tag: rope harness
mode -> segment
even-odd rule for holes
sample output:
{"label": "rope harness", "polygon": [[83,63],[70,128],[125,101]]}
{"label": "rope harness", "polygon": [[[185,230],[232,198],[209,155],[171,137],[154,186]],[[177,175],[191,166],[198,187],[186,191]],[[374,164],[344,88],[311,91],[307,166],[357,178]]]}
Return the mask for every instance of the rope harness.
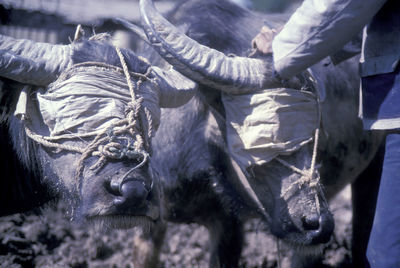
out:
{"label": "rope harness", "polygon": [[[119,120],[105,129],[85,133],[63,134],[49,137],[40,135],[34,132],[30,127],[26,115],[21,117],[24,123],[26,135],[31,139],[40,144],[46,147],[73,152],[80,153],[81,157],[78,161],[75,178],[78,181],[84,170],[84,161],[91,156],[97,156],[98,160],[89,168],[96,173],[110,160],[121,160],[125,159],[132,160],[139,162],[136,166],[132,168],[121,177],[117,179],[120,186],[129,174],[136,169],[141,167],[149,160],[150,144],[150,140],[154,133],[153,128],[153,122],[151,114],[146,107],[143,110],[142,105],[143,98],[136,96],[135,91],[139,89],[142,83],[149,80],[150,68],[143,74],[129,71],[123,55],[118,47],[114,47],[117,53],[123,68],[99,62],[87,62],[76,64],[61,74],[57,82],[64,81],[70,71],[80,67],[95,66],[106,68],[113,71],[122,72],[125,76],[129,90],[131,99],[125,111],[125,118]],[[86,138],[95,137],[85,148],[57,143],[57,141],[64,140],[73,140]],[[139,114],[142,109],[148,123],[148,128],[147,133],[143,133],[144,129]],[[137,78],[136,89],[132,82],[131,75]],[[153,182],[151,182],[150,189],[153,185]],[[79,188],[80,182],[77,187]]]}
{"label": "rope harness", "polygon": [[[319,177],[317,176],[316,163],[319,139],[321,120],[321,106],[319,93],[317,89],[317,85],[316,81],[309,72],[304,72],[298,76],[302,86],[299,90],[300,91],[306,92],[315,99],[316,107],[316,120],[313,125],[314,129],[310,132],[311,136],[300,143],[298,149],[299,149],[309,144],[314,141],[310,166],[309,169],[303,170],[290,163],[279,156],[276,156],[272,159],[294,172],[302,176],[301,178],[290,184],[287,188],[282,190],[281,195],[280,193],[281,198],[291,198],[287,196],[297,188],[299,190],[305,185],[313,189],[316,201],[317,210],[320,211],[320,201],[317,194],[321,191],[319,181]],[[266,219],[270,219],[258,198],[252,188],[248,184],[246,177],[242,172],[238,166],[235,170],[243,176],[239,176],[242,184],[243,185]],[[255,176],[251,169],[247,169],[248,175]],[[285,153],[290,153],[290,151]]]}
{"label": "rope harness", "polygon": [[[302,175],[301,179],[293,183],[286,189],[281,193],[281,197],[285,197],[295,186],[301,187],[306,184],[310,187],[314,189],[319,186],[319,178],[315,176],[317,171],[316,170],[316,163],[317,153],[319,141],[319,136],[321,121],[321,107],[320,98],[318,93],[316,81],[309,72],[305,72],[302,76],[304,82],[302,88],[299,90],[306,91],[310,91],[315,94],[315,96],[317,103],[317,124],[315,128],[314,134],[314,138],[308,140],[301,145],[304,146],[314,140],[311,162],[309,170],[302,170],[291,164],[279,157],[277,157],[274,159],[286,167],[299,174]],[[317,197],[317,190],[315,194],[318,212],[320,209],[319,199]]]}

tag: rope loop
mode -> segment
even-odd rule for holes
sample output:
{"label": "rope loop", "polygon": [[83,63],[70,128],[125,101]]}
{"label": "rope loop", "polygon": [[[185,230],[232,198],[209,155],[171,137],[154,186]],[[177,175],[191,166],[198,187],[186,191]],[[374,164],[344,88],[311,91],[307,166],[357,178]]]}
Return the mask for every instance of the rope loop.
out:
{"label": "rope loop", "polygon": [[101,154],[108,158],[113,159],[122,159],[124,156],[123,149],[120,143],[114,142],[110,142],[105,145],[100,147],[99,149],[100,149]]}

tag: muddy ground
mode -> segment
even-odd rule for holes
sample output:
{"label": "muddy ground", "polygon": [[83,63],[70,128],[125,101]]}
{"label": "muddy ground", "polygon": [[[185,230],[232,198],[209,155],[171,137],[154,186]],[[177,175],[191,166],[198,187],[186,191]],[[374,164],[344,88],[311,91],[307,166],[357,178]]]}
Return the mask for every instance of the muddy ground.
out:
{"label": "muddy ground", "polygon": [[[99,230],[92,226],[78,225],[68,220],[61,204],[56,208],[47,208],[41,211],[40,216],[34,213],[20,214],[0,218],[0,267],[127,267],[133,267],[133,238],[137,230]],[[161,257],[162,267],[207,267],[209,255],[208,250],[208,234],[205,228],[195,224],[189,225],[178,225],[170,224]],[[277,244],[260,221],[254,220],[246,224],[246,238],[244,251],[241,260],[241,267],[276,267],[279,259],[283,268],[287,263],[286,250],[284,246],[280,244],[280,254],[277,253]],[[348,267],[350,258],[351,216],[350,189],[346,188],[335,200],[331,205],[336,221],[336,227],[335,234],[330,244],[324,251],[324,267]]]}

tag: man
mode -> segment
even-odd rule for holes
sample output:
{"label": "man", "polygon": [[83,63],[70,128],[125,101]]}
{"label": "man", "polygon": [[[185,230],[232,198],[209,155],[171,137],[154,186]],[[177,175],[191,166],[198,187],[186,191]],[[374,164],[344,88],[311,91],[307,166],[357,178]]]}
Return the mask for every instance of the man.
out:
{"label": "man", "polygon": [[282,80],[289,79],[342,47],[364,28],[363,37],[362,53],[360,61],[360,67],[362,95],[360,108],[365,130],[386,130],[388,134],[386,140],[386,151],[374,222],[369,241],[367,257],[372,267],[400,267],[400,78],[398,62],[400,58],[400,1],[394,0],[305,0],[272,42],[272,50],[276,77]]}

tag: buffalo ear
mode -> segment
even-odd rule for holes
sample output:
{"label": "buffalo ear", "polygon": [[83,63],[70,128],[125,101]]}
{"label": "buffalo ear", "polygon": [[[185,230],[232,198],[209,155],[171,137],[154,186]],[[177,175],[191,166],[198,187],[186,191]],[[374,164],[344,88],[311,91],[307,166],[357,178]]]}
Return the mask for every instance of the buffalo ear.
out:
{"label": "buffalo ear", "polygon": [[71,57],[72,51],[71,45],[55,45],[44,43],[40,43],[28,40],[20,39],[15,39],[11,37],[0,35],[0,76],[6,78],[19,82],[39,86],[46,86],[55,80],[62,71],[69,67],[72,63]]}
{"label": "buffalo ear", "polygon": [[197,88],[197,84],[173,69],[172,67],[168,70],[164,70],[158,67],[154,66],[152,68],[157,80],[159,87],[160,91],[160,95],[159,102],[160,106],[164,108],[173,108],[178,107],[188,102],[192,98],[195,93]]}

